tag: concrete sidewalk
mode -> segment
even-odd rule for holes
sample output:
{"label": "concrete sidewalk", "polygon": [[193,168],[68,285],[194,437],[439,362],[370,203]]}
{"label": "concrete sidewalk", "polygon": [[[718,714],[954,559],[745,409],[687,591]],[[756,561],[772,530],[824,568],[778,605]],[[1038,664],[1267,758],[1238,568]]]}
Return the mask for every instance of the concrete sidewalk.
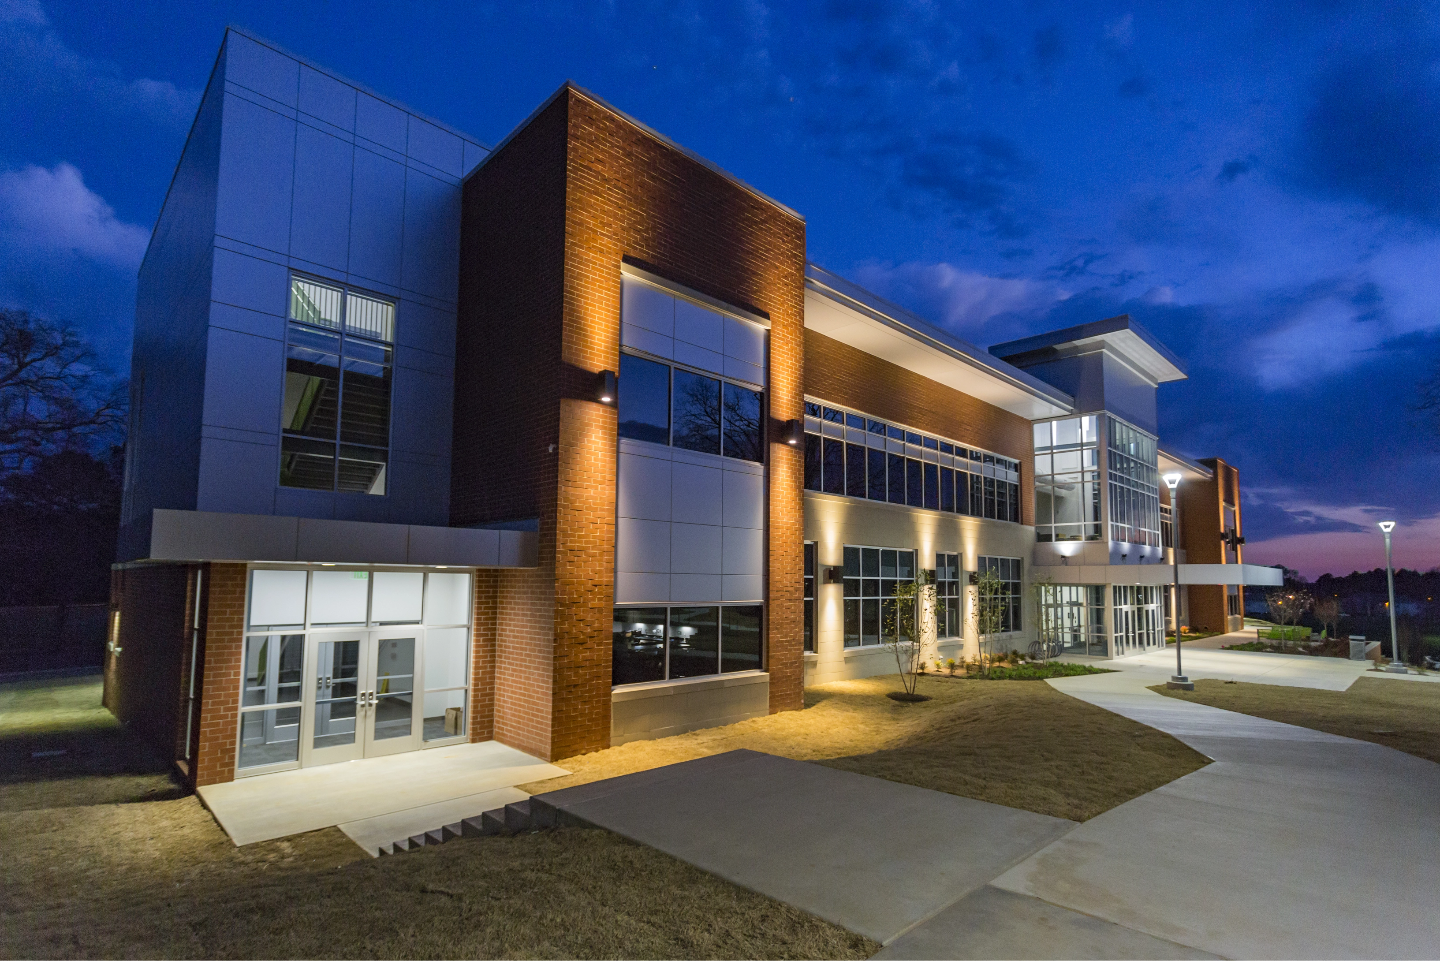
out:
{"label": "concrete sidewalk", "polygon": [[[994,880],[995,886],[1163,939],[1227,957],[1434,957],[1440,942],[1440,916],[1433,893],[1440,888],[1440,848],[1426,827],[1440,818],[1440,765],[1380,746],[1160,696],[1145,688],[1156,682],[1153,664],[1116,673],[1050,681],[1058,690],[1168,733],[1215,760],[1213,764],[1091,820]],[[1299,666],[1267,668],[1262,683],[1282,682],[1334,689],[1340,675]],[[1191,677],[1210,675],[1186,659]],[[1229,671],[1238,665],[1215,662],[1208,667]],[[1255,656],[1213,652],[1231,658]]]}
{"label": "concrete sidewalk", "polygon": [[733,882],[775,898],[883,943],[936,913],[1076,826],[1073,822],[744,749],[536,796],[532,798],[575,819],[600,826],[665,852]]}

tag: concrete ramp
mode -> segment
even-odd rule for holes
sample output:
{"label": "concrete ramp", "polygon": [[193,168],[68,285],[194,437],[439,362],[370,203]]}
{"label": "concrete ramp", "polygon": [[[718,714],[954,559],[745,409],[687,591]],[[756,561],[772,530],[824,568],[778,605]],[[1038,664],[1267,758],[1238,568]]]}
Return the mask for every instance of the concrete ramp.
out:
{"label": "concrete ramp", "polygon": [[594,824],[658,849],[740,885],[775,898],[883,943],[936,913],[1077,826],[1073,822],[747,750],[741,750],[539,795],[530,800],[557,820]]}

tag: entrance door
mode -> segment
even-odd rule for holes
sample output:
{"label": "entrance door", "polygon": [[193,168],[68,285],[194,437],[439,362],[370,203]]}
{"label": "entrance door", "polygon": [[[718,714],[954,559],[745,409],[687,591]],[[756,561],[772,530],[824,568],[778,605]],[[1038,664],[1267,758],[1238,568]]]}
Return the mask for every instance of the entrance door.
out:
{"label": "entrance door", "polygon": [[302,766],[312,766],[408,751],[420,746],[421,722],[415,688],[422,634],[417,628],[403,631],[368,631],[351,633],[309,634],[306,728],[301,757]]}

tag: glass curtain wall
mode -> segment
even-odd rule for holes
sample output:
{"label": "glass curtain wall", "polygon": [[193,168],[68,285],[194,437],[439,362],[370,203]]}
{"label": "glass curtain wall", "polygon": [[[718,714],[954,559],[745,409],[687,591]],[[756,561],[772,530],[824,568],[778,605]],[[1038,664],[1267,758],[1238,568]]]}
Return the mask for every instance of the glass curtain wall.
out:
{"label": "glass curtain wall", "polygon": [[612,686],[681,679],[763,669],[763,605],[728,605],[614,608],[612,627]]}
{"label": "glass curtain wall", "polygon": [[1106,652],[1104,625],[1105,590],[1103,585],[1042,585],[1039,594],[1039,629],[1043,640],[1058,642],[1063,653],[1096,656],[1104,656]]}
{"label": "glass curtain wall", "polygon": [[1159,547],[1161,543],[1160,527],[1158,458],[1157,443],[1154,438],[1112,417],[1107,417],[1109,426],[1108,467],[1111,541]]}
{"label": "glass curtain wall", "polygon": [[1098,416],[1090,415],[1034,425],[1036,526],[1037,540],[1042,542],[1059,541],[1099,540],[1101,536]]}
{"label": "glass curtain wall", "polygon": [[805,402],[805,489],[963,515],[1018,522],[1021,516],[1019,489],[1021,465],[1018,461],[825,404],[809,401]]}
{"label": "glass curtain wall", "polygon": [[1115,651],[1116,655],[1129,654],[1164,646],[1162,602],[1162,592],[1160,586],[1132,585],[1112,585]]}

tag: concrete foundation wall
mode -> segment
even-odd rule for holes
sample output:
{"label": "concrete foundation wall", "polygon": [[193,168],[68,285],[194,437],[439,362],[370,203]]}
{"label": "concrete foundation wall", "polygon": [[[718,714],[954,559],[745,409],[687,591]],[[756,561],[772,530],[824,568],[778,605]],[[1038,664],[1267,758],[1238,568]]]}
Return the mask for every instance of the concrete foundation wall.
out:
{"label": "concrete foundation wall", "polygon": [[769,675],[760,671],[741,674],[629,687],[612,691],[611,730],[611,745],[616,746],[630,741],[660,738],[691,731],[730,724],[769,713]]}

